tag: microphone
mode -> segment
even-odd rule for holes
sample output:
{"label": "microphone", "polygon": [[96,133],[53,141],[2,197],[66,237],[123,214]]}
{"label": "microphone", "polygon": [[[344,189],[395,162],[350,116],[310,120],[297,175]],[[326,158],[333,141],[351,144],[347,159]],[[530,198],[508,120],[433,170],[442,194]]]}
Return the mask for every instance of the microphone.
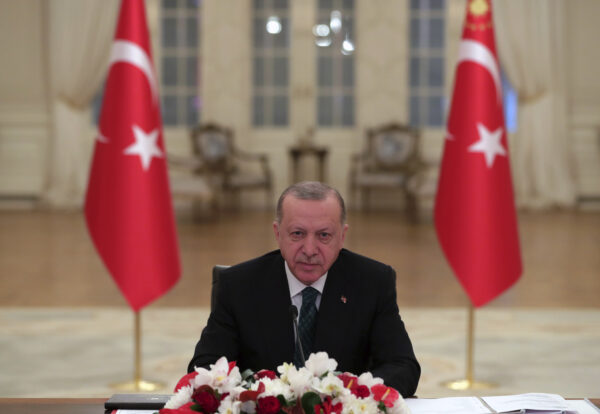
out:
{"label": "microphone", "polygon": [[298,310],[296,306],[291,304],[290,308],[290,312],[292,317],[294,327],[294,331],[296,339],[296,345],[300,352],[300,358],[303,366],[305,366],[305,359],[304,354],[299,336],[298,329],[298,325],[297,321],[298,315]]}

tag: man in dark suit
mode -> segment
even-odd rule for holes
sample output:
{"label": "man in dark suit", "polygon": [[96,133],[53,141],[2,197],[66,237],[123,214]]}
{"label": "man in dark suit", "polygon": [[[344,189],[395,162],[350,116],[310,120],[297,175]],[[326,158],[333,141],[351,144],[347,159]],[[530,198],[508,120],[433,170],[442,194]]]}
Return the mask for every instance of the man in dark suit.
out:
{"label": "man in dark suit", "polygon": [[[343,244],[348,227],[344,201],[335,189],[318,182],[305,182],[291,186],[281,194],[277,207],[277,218],[272,227],[280,249],[227,269],[219,277],[215,307],[202,334],[188,368],[190,372],[197,366],[207,366],[223,356],[236,361],[241,370],[275,369],[284,362],[303,363],[301,348],[306,359],[311,352],[325,351],[338,362],[338,370],[358,375],[368,370],[407,397],[415,393],[420,375],[420,367],[415,357],[411,342],[400,317],[396,301],[395,272],[390,266],[343,249]],[[293,328],[291,306],[300,309],[298,339]]]}

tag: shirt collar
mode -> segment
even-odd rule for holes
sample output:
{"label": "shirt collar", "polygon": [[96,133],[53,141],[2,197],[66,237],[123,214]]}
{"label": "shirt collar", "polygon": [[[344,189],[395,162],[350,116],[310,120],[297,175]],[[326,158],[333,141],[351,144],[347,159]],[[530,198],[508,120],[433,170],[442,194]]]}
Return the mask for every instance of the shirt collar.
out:
{"label": "shirt collar", "polygon": [[[307,286],[296,278],[291,271],[286,261],[284,261],[285,265],[285,269],[291,298],[297,295]],[[320,295],[322,295],[328,272],[327,272],[312,284],[310,286],[318,290]]]}

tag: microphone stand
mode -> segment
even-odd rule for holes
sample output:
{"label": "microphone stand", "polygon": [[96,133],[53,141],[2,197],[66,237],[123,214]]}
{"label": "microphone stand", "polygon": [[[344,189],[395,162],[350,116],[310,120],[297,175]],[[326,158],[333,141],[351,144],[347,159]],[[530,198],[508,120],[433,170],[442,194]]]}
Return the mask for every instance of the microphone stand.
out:
{"label": "microphone stand", "polygon": [[299,336],[298,329],[298,324],[297,320],[298,316],[298,310],[296,306],[291,304],[290,309],[290,314],[291,312],[293,322],[295,335],[296,339],[296,345],[300,351],[300,355],[303,366],[305,366],[305,359],[304,354]]}

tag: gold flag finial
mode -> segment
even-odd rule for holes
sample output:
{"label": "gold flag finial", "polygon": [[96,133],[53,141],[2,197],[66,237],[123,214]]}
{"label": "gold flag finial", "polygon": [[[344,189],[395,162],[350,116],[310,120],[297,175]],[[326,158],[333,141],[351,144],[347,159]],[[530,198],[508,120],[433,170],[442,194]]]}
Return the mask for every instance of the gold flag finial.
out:
{"label": "gold flag finial", "polygon": [[489,8],[489,6],[486,0],[471,0],[469,6],[469,12],[475,16],[481,16],[488,12]]}

